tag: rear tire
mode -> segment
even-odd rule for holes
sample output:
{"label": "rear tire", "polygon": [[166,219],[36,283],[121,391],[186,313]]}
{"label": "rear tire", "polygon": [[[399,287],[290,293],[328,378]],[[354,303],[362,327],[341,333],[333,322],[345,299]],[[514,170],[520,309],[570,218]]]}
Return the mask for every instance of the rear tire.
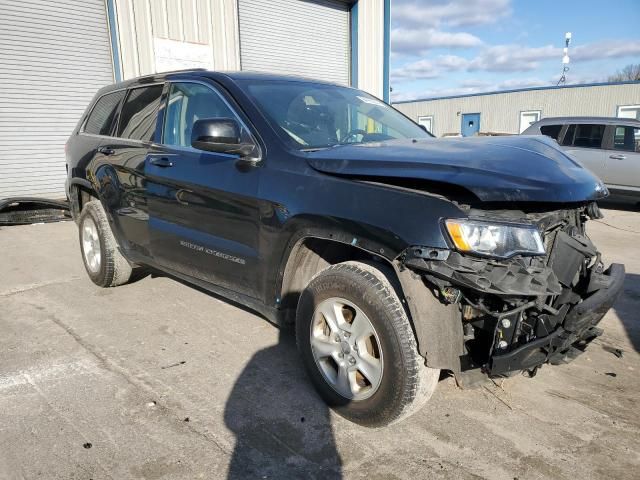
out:
{"label": "rear tire", "polygon": [[314,277],[300,296],[296,320],[296,335],[298,347],[311,380],[326,403],[342,416],[363,426],[378,427],[398,422],[419,410],[430,398],[438,383],[439,370],[426,367],[424,358],[419,355],[415,338],[406,312],[395,290],[383,272],[374,266],[357,262],[346,262],[331,266]]}
{"label": "rear tire", "polygon": [[132,278],[133,268],[120,252],[117,243],[109,225],[107,217],[102,204],[97,200],[92,200],[85,205],[79,217],[79,235],[81,252],[86,271],[92,281],[97,285],[103,287],[112,287],[127,283]]}

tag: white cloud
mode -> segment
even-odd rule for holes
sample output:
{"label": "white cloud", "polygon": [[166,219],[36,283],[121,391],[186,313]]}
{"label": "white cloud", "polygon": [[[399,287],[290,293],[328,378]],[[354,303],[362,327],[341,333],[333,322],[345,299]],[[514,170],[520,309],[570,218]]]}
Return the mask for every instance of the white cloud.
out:
{"label": "white cloud", "polygon": [[584,61],[597,60],[605,58],[616,58],[636,56],[640,56],[640,42],[635,41],[620,41],[610,40],[597,43],[578,46],[574,48],[570,48],[569,55],[572,61]]}
{"label": "white cloud", "polygon": [[394,0],[392,8],[392,20],[397,26],[430,27],[436,27],[442,24],[454,27],[494,23],[500,19],[511,14],[511,0],[452,0],[448,1],[436,0]]}
{"label": "white cloud", "polygon": [[[431,60],[420,60],[406,64],[392,71],[392,79],[397,80],[416,80],[437,78],[448,72],[477,72],[481,71],[501,73],[510,72],[527,72],[539,70],[543,63],[556,60],[559,67],[562,56],[562,48],[549,45],[538,47],[529,47],[518,45],[496,45],[482,47],[478,55],[470,59],[455,55],[440,55]],[[640,55],[640,44],[626,41],[609,41],[600,43],[583,45],[569,51],[572,64],[576,64],[610,58],[630,57]]]}
{"label": "white cloud", "polygon": [[418,60],[420,61],[413,62],[402,67],[391,71],[391,82],[406,80],[427,79],[437,78],[441,73],[436,68],[433,63],[428,60]]}
{"label": "white cloud", "polygon": [[429,49],[436,48],[469,48],[479,46],[483,43],[477,36],[464,32],[446,32],[437,30],[432,28],[416,29],[396,29],[391,30],[391,41],[392,49],[395,54],[410,54],[414,55],[425,54]]}
{"label": "white cloud", "polygon": [[541,61],[556,58],[560,59],[562,56],[562,49],[550,45],[539,47],[526,47],[518,45],[497,45],[486,48],[476,57],[469,62],[466,69],[470,71],[511,72],[536,70],[539,66]]}

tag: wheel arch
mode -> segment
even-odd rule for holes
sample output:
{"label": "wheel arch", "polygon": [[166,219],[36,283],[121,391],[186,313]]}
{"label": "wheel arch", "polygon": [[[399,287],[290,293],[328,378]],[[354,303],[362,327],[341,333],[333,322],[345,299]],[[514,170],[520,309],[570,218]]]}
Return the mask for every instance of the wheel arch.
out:
{"label": "wheel arch", "polygon": [[72,178],[69,183],[69,198],[70,210],[72,217],[77,224],[80,214],[84,205],[93,198],[99,198],[99,197],[92,184],[87,180],[80,178]]}
{"label": "wheel arch", "polygon": [[284,319],[288,324],[294,321],[296,308],[300,294],[315,275],[332,265],[347,261],[359,261],[379,269],[388,279],[404,306],[415,337],[420,355],[426,358],[426,366],[460,372],[460,358],[464,353],[462,323],[456,306],[443,303],[421,276],[408,269],[397,259],[391,260],[375,252],[330,238],[309,235],[302,237],[295,242],[284,262],[279,289],[279,305],[285,312]]}
{"label": "wheel arch", "polygon": [[335,238],[315,235],[307,235],[296,240],[283,262],[278,289],[278,302],[281,308],[295,310],[301,292],[315,275],[331,265],[348,261],[360,261],[364,263],[372,263],[380,266],[389,272],[394,273],[391,261],[384,256],[356,245],[340,241]]}

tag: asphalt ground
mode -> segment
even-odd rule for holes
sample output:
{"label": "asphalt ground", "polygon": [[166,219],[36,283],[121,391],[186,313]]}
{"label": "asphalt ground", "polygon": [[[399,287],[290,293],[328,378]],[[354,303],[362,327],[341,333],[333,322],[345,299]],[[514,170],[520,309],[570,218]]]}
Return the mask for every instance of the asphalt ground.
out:
{"label": "asphalt ground", "polygon": [[105,290],[94,286],[85,274],[79,251],[76,226],[72,222],[0,228],[0,478],[89,479],[297,478],[404,479],[476,478],[499,479],[637,479],[640,471],[640,353],[640,213],[608,209],[604,223],[589,222],[589,232],[607,262],[626,263],[627,277],[622,297],[602,321],[605,331],[574,363],[556,367],[544,366],[532,380],[521,375],[474,390],[461,390],[450,377],[441,381],[429,405],[409,420],[385,429],[371,430],[354,425],[326,409],[304,374],[291,333],[282,332],[254,313],[167,278],[149,276],[129,285]]}

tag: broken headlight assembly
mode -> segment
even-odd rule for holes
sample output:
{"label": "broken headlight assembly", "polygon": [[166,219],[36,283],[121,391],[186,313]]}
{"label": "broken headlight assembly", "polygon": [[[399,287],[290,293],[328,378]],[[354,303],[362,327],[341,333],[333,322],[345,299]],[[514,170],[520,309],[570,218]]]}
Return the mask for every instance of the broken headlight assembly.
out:
{"label": "broken headlight assembly", "polygon": [[540,232],[535,226],[529,225],[504,224],[462,219],[447,219],[445,225],[448,233],[456,249],[461,252],[469,253],[500,258],[507,258],[517,254],[528,255],[544,255],[545,251],[543,242]]}

